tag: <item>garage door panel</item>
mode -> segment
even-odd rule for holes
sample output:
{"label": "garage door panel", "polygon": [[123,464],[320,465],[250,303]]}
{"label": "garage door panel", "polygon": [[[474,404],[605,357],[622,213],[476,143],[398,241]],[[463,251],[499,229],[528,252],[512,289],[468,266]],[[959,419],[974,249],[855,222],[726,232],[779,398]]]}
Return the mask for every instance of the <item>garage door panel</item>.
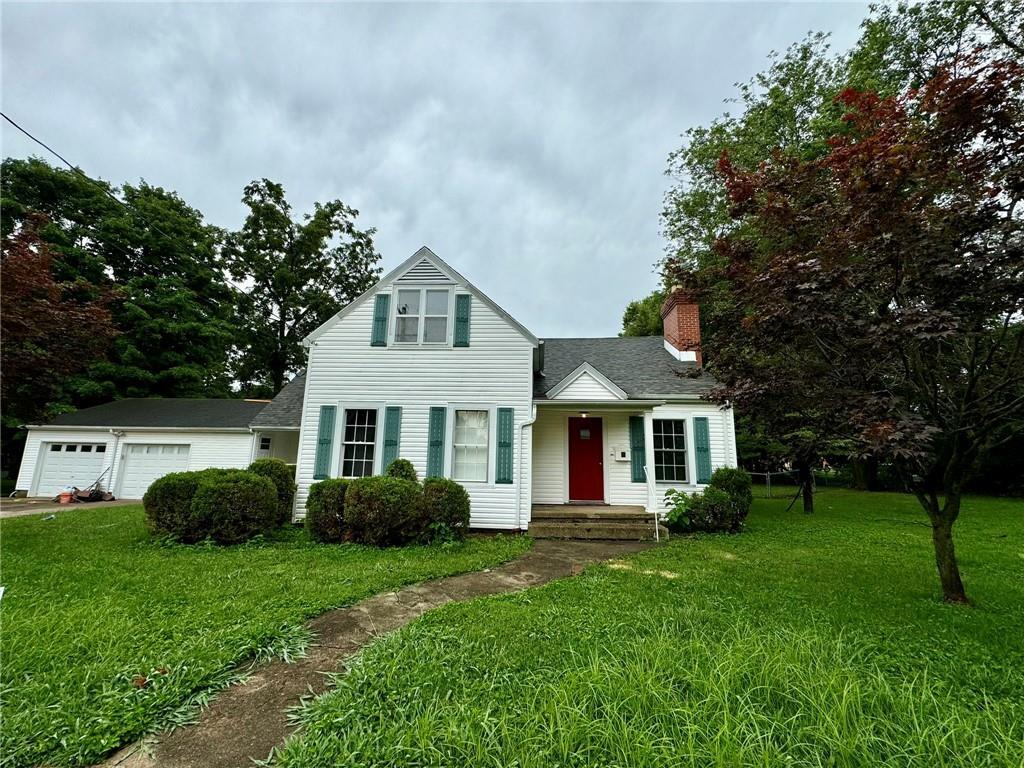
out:
{"label": "garage door panel", "polygon": [[190,448],[190,444],[130,444],[124,446],[123,461],[120,484],[119,497],[130,499],[141,499],[151,483],[162,476],[174,472],[186,471],[188,467]]}
{"label": "garage door panel", "polygon": [[95,482],[107,467],[106,445],[102,443],[47,443],[43,445],[41,466],[39,472],[39,477],[34,494],[41,496],[55,496],[66,487],[86,488]]}

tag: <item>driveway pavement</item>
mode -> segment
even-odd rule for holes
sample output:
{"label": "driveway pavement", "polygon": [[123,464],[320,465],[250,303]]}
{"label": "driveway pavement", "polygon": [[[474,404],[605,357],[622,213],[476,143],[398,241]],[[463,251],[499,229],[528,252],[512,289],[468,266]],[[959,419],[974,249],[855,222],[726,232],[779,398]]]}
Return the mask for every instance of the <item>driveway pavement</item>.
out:
{"label": "driveway pavement", "polygon": [[128,500],[122,499],[106,502],[101,502],[66,504],[54,503],[51,498],[0,498],[0,519],[5,519],[45,513],[57,513],[72,509],[105,508],[113,506],[120,506],[137,505],[142,503],[138,500]]}

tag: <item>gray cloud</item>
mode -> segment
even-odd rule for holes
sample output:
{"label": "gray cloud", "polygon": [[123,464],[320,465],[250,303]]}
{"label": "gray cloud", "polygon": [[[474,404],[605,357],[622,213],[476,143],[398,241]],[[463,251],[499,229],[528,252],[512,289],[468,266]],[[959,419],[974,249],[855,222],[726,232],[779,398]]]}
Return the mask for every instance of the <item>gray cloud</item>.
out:
{"label": "gray cloud", "polygon": [[[386,269],[427,243],[538,335],[615,335],[625,303],[650,291],[657,283],[651,267],[662,251],[658,214],[666,187],[665,160],[684,130],[721,114],[737,83],[764,67],[769,50],[781,50],[813,29],[832,31],[837,49],[852,44],[866,7],[852,4],[510,5],[3,5],[3,109],[90,173],[117,182],[144,179],[177,191],[216,224],[233,229],[245,215],[238,199],[246,182],[264,176],[283,182],[297,211],[335,196],[358,208],[364,226],[375,226]],[[2,136],[4,156],[45,155],[5,124]]]}

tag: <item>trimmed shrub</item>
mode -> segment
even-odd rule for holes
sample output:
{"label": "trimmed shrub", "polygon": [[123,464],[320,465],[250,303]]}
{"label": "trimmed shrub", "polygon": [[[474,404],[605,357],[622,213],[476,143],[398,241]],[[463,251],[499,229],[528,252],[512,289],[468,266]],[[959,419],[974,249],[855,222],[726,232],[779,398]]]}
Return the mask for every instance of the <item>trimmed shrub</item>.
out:
{"label": "trimmed shrub", "polygon": [[428,542],[439,541],[447,541],[464,538],[470,522],[470,498],[465,488],[457,482],[444,478],[433,477],[423,480],[423,539]]}
{"label": "trimmed shrub", "polygon": [[666,492],[666,500],[669,504],[667,523],[670,531],[679,533],[702,532],[736,532],[741,531],[746,514],[726,491],[709,485],[702,493],[690,494],[673,488]]}
{"label": "trimmed shrub", "polygon": [[417,482],[397,477],[376,476],[354,480],[349,483],[344,502],[344,519],[345,527],[353,541],[379,547],[404,544],[421,539],[423,527],[422,520],[423,489]]}
{"label": "trimmed shrub", "polygon": [[343,541],[346,533],[344,523],[345,494],[350,481],[342,479],[326,479],[313,484],[310,489],[306,505],[305,529],[311,540],[324,543],[339,543]]}
{"label": "trimmed shrub", "polygon": [[144,495],[143,502],[149,528],[156,535],[172,536],[185,543],[192,543],[205,539],[205,534],[191,519],[191,504],[200,480],[200,472],[178,472],[165,475],[151,483]]}
{"label": "trimmed shrub", "polygon": [[282,525],[290,520],[296,487],[294,480],[294,468],[288,466],[283,460],[272,458],[262,458],[254,461],[250,464],[247,471],[266,477],[274,483],[277,495],[279,520]]}
{"label": "trimmed shrub", "polygon": [[745,470],[738,468],[720,467],[714,471],[709,481],[710,486],[723,490],[732,498],[737,507],[735,516],[739,518],[737,530],[742,527],[751,507],[753,499],[751,477]]}
{"label": "trimmed shrub", "polygon": [[281,526],[278,511],[277,489],[269,478],[241,470],[205,477],[200,482],[191,503],[191,514],[194,521],[206,531],[209,537],[219,544],[238,544],[259,535],[268,533]]}
{"label": "trimmed shrub", "polygon": [[385,475],[413,481],[418,481],[418,477],[414,467],[410,461],[402,458],[397,458],[390,463],[386,469]]}

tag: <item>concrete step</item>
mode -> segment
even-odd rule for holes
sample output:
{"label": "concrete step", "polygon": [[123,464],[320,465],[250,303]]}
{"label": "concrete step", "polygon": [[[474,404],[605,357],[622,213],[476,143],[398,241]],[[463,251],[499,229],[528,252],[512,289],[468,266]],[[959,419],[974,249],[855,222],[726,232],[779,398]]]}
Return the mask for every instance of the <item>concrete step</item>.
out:
{"label": "concrete step", "polygon": [[642,508],[611,508],[607,509],[587,508],[574,509],[570,507],[559,507],[552,509],[540,509],[534,508],[531,515],[533,520],[544,521],[601,521],[650,522],[654,516]]}
{"label": "concrete step", "polygon": [[[592,520],[572,521],[537,520],[530,523],[529,532],[534,538],[549,539],[588,539],[650,541],[654,539],[653,521],[596,521]],[[659,524],[659,532],[662,539],[668,539],[668,529]]]}

